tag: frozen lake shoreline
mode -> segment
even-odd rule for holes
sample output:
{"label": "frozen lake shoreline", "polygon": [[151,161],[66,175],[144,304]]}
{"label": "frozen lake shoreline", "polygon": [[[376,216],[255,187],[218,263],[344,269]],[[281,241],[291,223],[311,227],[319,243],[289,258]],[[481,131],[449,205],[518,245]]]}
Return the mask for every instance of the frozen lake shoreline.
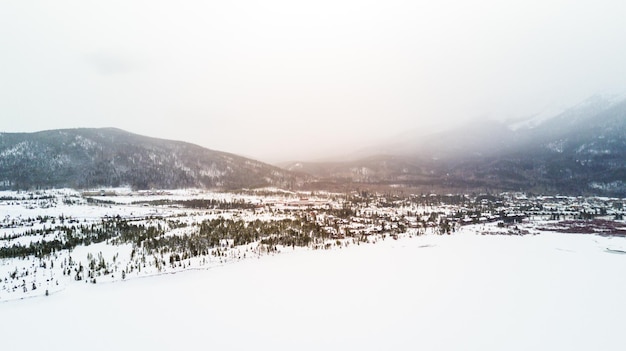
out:
{"label": "frozen lake shoreline", "polygon": [[106,284],[74,284],[51,296],[0,303],[0,330],[11,337],[3,339],[3,348],[35,350],[44,349],[148,349],[167,350],[177,348],[258,349],[362,349],[366,350],[395,349],[485,350],[520,349],[617,350],[623,347],[622,316],[626,314],[626,276],[626,257],[606,252],[608,247],[623,247],[625,239],[589,235],[544,233],[532,236],[484,236],[463,231],[449,236],[427,235],[327,250],[300,250],[295,253],[261,257],[210,269]]}

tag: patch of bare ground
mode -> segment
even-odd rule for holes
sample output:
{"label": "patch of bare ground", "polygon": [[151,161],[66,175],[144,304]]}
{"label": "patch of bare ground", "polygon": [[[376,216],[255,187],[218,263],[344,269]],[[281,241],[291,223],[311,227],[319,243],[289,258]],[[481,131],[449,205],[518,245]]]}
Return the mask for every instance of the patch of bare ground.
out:
{"label": "patch of bare ground", "polygon": [[522,236],[527,235],[536,234],[526,229],[514,228],[510,228],[508,229],[501,229],[489,231],[480,231],[481,236],[482,235],[515,235]]}
{"label": "patch of bare ground", "polygon": [[622,222],[600,219],[596,219],[592,220],[571,220],[561,221],[546,225],[537,229],[544,231],[550,231],[563,233],[586,234],[594,234],[604,236],[619,236],[626,237],[626,224]]}

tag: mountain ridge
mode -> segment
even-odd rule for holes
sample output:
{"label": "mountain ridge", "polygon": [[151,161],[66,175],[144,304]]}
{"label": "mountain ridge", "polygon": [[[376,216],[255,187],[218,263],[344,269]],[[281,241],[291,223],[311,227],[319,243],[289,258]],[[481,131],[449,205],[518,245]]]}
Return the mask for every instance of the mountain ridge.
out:
{"label": "mountain ridge", "polygon": [[434,191],[451,189],[455,191],[528,191],[544,193],[588,194],[626,196],[626,99],[606,99],[601,96],[596,96],[527,128],[511,129],[505,122],[483,120],[425,137],[404,141],[405,148],[385,155],[372,156],[348,162],[327,164],[299,162],[293,162],[285,165],[286,169],[302,171],[321,178],[340,179],[360,184],[372,183]]}
{"label": "mountain ridge", "polygon": [[115,128],[78,128],[52,130],[29,133],[0,133],[0,188],[11,189],[20,189],[38,187],[63,187],[86,188],[127,185],[137,189],[198,187],[230,189],[234,188],[271,186],[292,187],[303,181],[304,177],[261,162],[225,152],[217,151],[186,142],[148,137]]}
{"label": "mountain ridge", "polygon": [[115,128],[91,128],[63,129],[30,133],[0,133],[0,189],[21,189],[37,187],[61,187],[84,188],[127,185],[137,189],[194,187],[228,189],[273,186],[285,188],[336,188],[352,190],[365,187],[409,188],[427,192],[476,192],[518,191],[565,194],[626,196],[626,99],[611,101],[596,97],[525,128],[511,128],[506,122],[483,120],[427,136],[396,141],[405,149],[381,148],[372,150],[368,156],[348,161],[324,162],[287,162],[278,167],[230,153],[212,150],[182,141],[159,139],[131,133]]}

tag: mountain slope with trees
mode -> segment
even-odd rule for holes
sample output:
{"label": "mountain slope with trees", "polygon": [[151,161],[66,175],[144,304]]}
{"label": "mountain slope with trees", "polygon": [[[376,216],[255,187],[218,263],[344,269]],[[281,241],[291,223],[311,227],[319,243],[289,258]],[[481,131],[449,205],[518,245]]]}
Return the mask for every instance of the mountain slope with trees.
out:
{"label": "mountain slope with trees", "polygon": [[288,188],[296,186],[304,177],[261,162],[231,154],[208,149],[189,143],[146,137],[111,128],[98,129],[76,129],[54,130],[31,133],[0,133],[0,189],[23,189],[43,187],[62,187],[83,188],[129,186],[136,189],[197,187],[226,189],[248,187],[275,186]]}
{"label": "mountain slope with trees", "polygon": [[609,100],[602,97],[593,97],[584,102],[536,125],[512,128],[503,122],[493,121],[475,121],[468,125],[426,137],[410,139],[398,144],[402,146],[389,155],[381,155],[348,162],[324,163],[295,162],[283,165],[286,169],[302,171],[321,178],[338,179],[360,183],[372,183],[417,188],[426,191],[523,191],[585,195],[605,195],[626,196],[626,100]]}

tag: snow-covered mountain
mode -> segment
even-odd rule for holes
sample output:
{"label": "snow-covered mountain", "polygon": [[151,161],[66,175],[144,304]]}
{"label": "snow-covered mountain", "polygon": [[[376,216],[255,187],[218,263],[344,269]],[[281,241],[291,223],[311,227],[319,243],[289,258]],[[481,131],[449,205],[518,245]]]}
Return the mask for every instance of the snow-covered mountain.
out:
{"label": "snow-covered mountain", "polygon": [[302,179],[290,172],[254,160],[223,152],[211,150],[188,143],[146,137],[111,128],[99,129],[77,129],[55,130],[32,133],[0,133],[0,188],[20,189],[38,187],[60,187],[89,188],[107,186],[130,186],[137,189],[198,187],[203,188],[231,188],[269,186],[293,187]]}
{"label": "snow-covered mountain", "polygon": [[601,113],[622,102],[626,99],[626,95],[622,94],[598,94],[590,97],[574,106],[566,108],[558,107],[547,109],[527,118],[507,123],[507,127],[513,131],[522,131],[530,129],[534,129],[540,127],[546,123],[551,123],[551,121],[558,120],[560,123],[573,124],[580,119],[584,119]]}
{"label": "snow-covered mountain", "polygon": [[317,188],[341,186],[354,183],[360,184],[416,188],[425,191],[499,191],[506,190],[577,194],[626,195],[626,98],[595,96],[550,118],[531,118],[525,124],[518,121],[515,125],[498,121],[481,120],[437,134],[400,140],[395,145],[384,148],[385,154],[376,154],[373,148],[369,156],[348,162],[297,162],[282,164],[283,169],[231,154],[210,150],[187,143],[149,138],[114,129],[83,129],[59,130],[34,133],[0,133],[0,188],[66,187],[83,188],[127,185],[138,189],[199,187],[206,188],[232,188],[266,186],[293,187],[305,184]]}
{"label": "snow-covered mountain", "polygon": [[626,98],[613,96],[594,96],[581,103],[548,118],[544,115],[531,118],[523,123],[519,121],[513,124],[488,120],[476,121],[438,134],[406,140],[395,152],[345,163],[315,164],[302,162],[286,165],[290,169],[296,169],[324,178],[339,178],[355,182],[383,184],[435,190],[513,190],[581,194],[626,195]]}

